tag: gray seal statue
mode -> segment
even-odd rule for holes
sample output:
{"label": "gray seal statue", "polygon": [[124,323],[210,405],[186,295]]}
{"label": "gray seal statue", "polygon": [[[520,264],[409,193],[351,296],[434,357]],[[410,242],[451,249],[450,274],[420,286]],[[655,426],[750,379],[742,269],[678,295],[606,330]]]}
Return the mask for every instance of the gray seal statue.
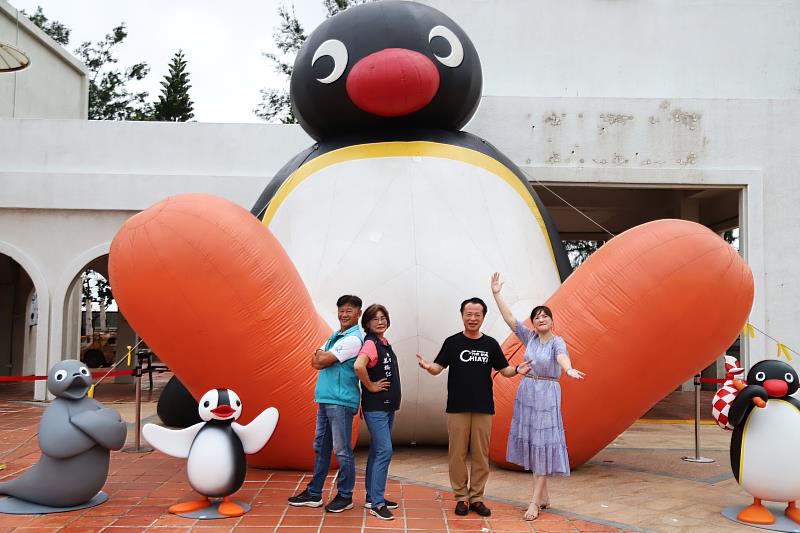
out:
{"label": "gray seal statue", "polygon": [[98,494],[105,483],[109,471],[110,450],[120,450],[125,442],[127,431],[126,425],[117,412],[88,397],[87,393],[91,385],[91,375],[87,366],[76,360],[64,360],[53,366],[48,373],[47,388],[56,397],[45,410],[39,424],[38,441],[41,452],[39,461],[14,479],[0,484],[0,493],[31,503],[52,507],[72,507],[86,503]]}

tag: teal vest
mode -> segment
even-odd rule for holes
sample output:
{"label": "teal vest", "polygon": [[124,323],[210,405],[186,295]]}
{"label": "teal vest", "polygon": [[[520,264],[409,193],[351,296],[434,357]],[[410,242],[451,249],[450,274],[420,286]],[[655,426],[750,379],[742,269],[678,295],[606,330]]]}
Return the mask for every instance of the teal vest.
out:
{"label": "teal vest", "polygon": [[[319,370],[316,382],[314,396],[314,402],[340,405],[357,409],[360,401],[360,395],[359,380],[354,371],[356,356],[344,362],[336,361],[329,366]],[[337,330],[329,337],[324,346],[324,351],[329,351],[336,342],[348,336],[357,336],[363,345],[363,336],[357,324],[342,332]]]}

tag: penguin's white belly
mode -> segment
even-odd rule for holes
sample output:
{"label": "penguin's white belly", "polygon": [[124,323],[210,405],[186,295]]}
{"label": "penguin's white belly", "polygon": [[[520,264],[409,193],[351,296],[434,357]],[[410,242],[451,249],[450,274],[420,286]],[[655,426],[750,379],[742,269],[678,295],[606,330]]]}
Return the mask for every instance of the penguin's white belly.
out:
{"label": "penguin's white belly", "polygon": [[205,495],[218,495],[224,493],[231,487],[236,465],[234,464],[235,454],[230,439],[224,431],[206,427],[200,430],[192,444],[187,463],[187,476],[192,487],[199,493]]}
{"label": "penguin's white belly", "polygon": [[745,490],[755,497],[770,501],[786,502],[800,500],[800,460],[798,460],[798,444],[800,444],[800,411],[788,402],[781,400],[769,400],[765,408],[754,408],[747,420],[742,439],[740,483]]}
{"label": "penguin's white belly", "polygon": [[403,401],[392,431],[396,441],[446,442],[446,376],[432,377],[418,369],[415,353],[434,359],[446,337],[463,329],[459,308],[461,301],[474,296],[481,297],[490,308],[482,330],[502,342],[511,333],[501,318],[491,297],[490,276],[498,270],[508,282],[503,294],[517,316],[524,320],[534,305],[541,304],[561,285],[546,232],[531,208],[533,201],[514,175],[486,155],[469,162],[430,156],[377,157],[333,162],[281,189],[272,200],[277,210],[266,221],[295,264],[322,316],[337,329],[335,301],[343,294],[358,294],[365,304],[383,303],[390,313],[391,327],[387,334],[399,359]]}

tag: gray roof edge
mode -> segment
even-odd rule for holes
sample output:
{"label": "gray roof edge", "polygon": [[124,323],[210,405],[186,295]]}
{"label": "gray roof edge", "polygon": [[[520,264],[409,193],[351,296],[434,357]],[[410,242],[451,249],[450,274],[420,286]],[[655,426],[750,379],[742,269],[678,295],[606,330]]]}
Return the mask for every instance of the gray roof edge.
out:
{"label": "gray roof edge", "polygon": [[31,22],[14,7],[5,0],[0,0],[0,13],[4,14],[10,19],[18,22],[19,26],[54,52],[60,58],[85,77],[88,78],[89,72],[85,65],[58,43],[45,33],[41,29]]}

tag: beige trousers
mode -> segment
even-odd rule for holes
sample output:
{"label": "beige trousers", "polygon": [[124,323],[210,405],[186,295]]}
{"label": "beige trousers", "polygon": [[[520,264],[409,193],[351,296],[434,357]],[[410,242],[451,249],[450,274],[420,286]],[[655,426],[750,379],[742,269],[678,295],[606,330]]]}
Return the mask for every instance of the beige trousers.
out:
{"label": "beige trousers", "polygon": [[[485,487],[489,474],[489,443],[492,419],[492,415],[481,413],[448,413],[447,417],[449,441],[449,472],[451,485],[456,501],[466,501],[470,503],[483,501]],[[469,451],[471,467],[468,475],[466,460]]]}

